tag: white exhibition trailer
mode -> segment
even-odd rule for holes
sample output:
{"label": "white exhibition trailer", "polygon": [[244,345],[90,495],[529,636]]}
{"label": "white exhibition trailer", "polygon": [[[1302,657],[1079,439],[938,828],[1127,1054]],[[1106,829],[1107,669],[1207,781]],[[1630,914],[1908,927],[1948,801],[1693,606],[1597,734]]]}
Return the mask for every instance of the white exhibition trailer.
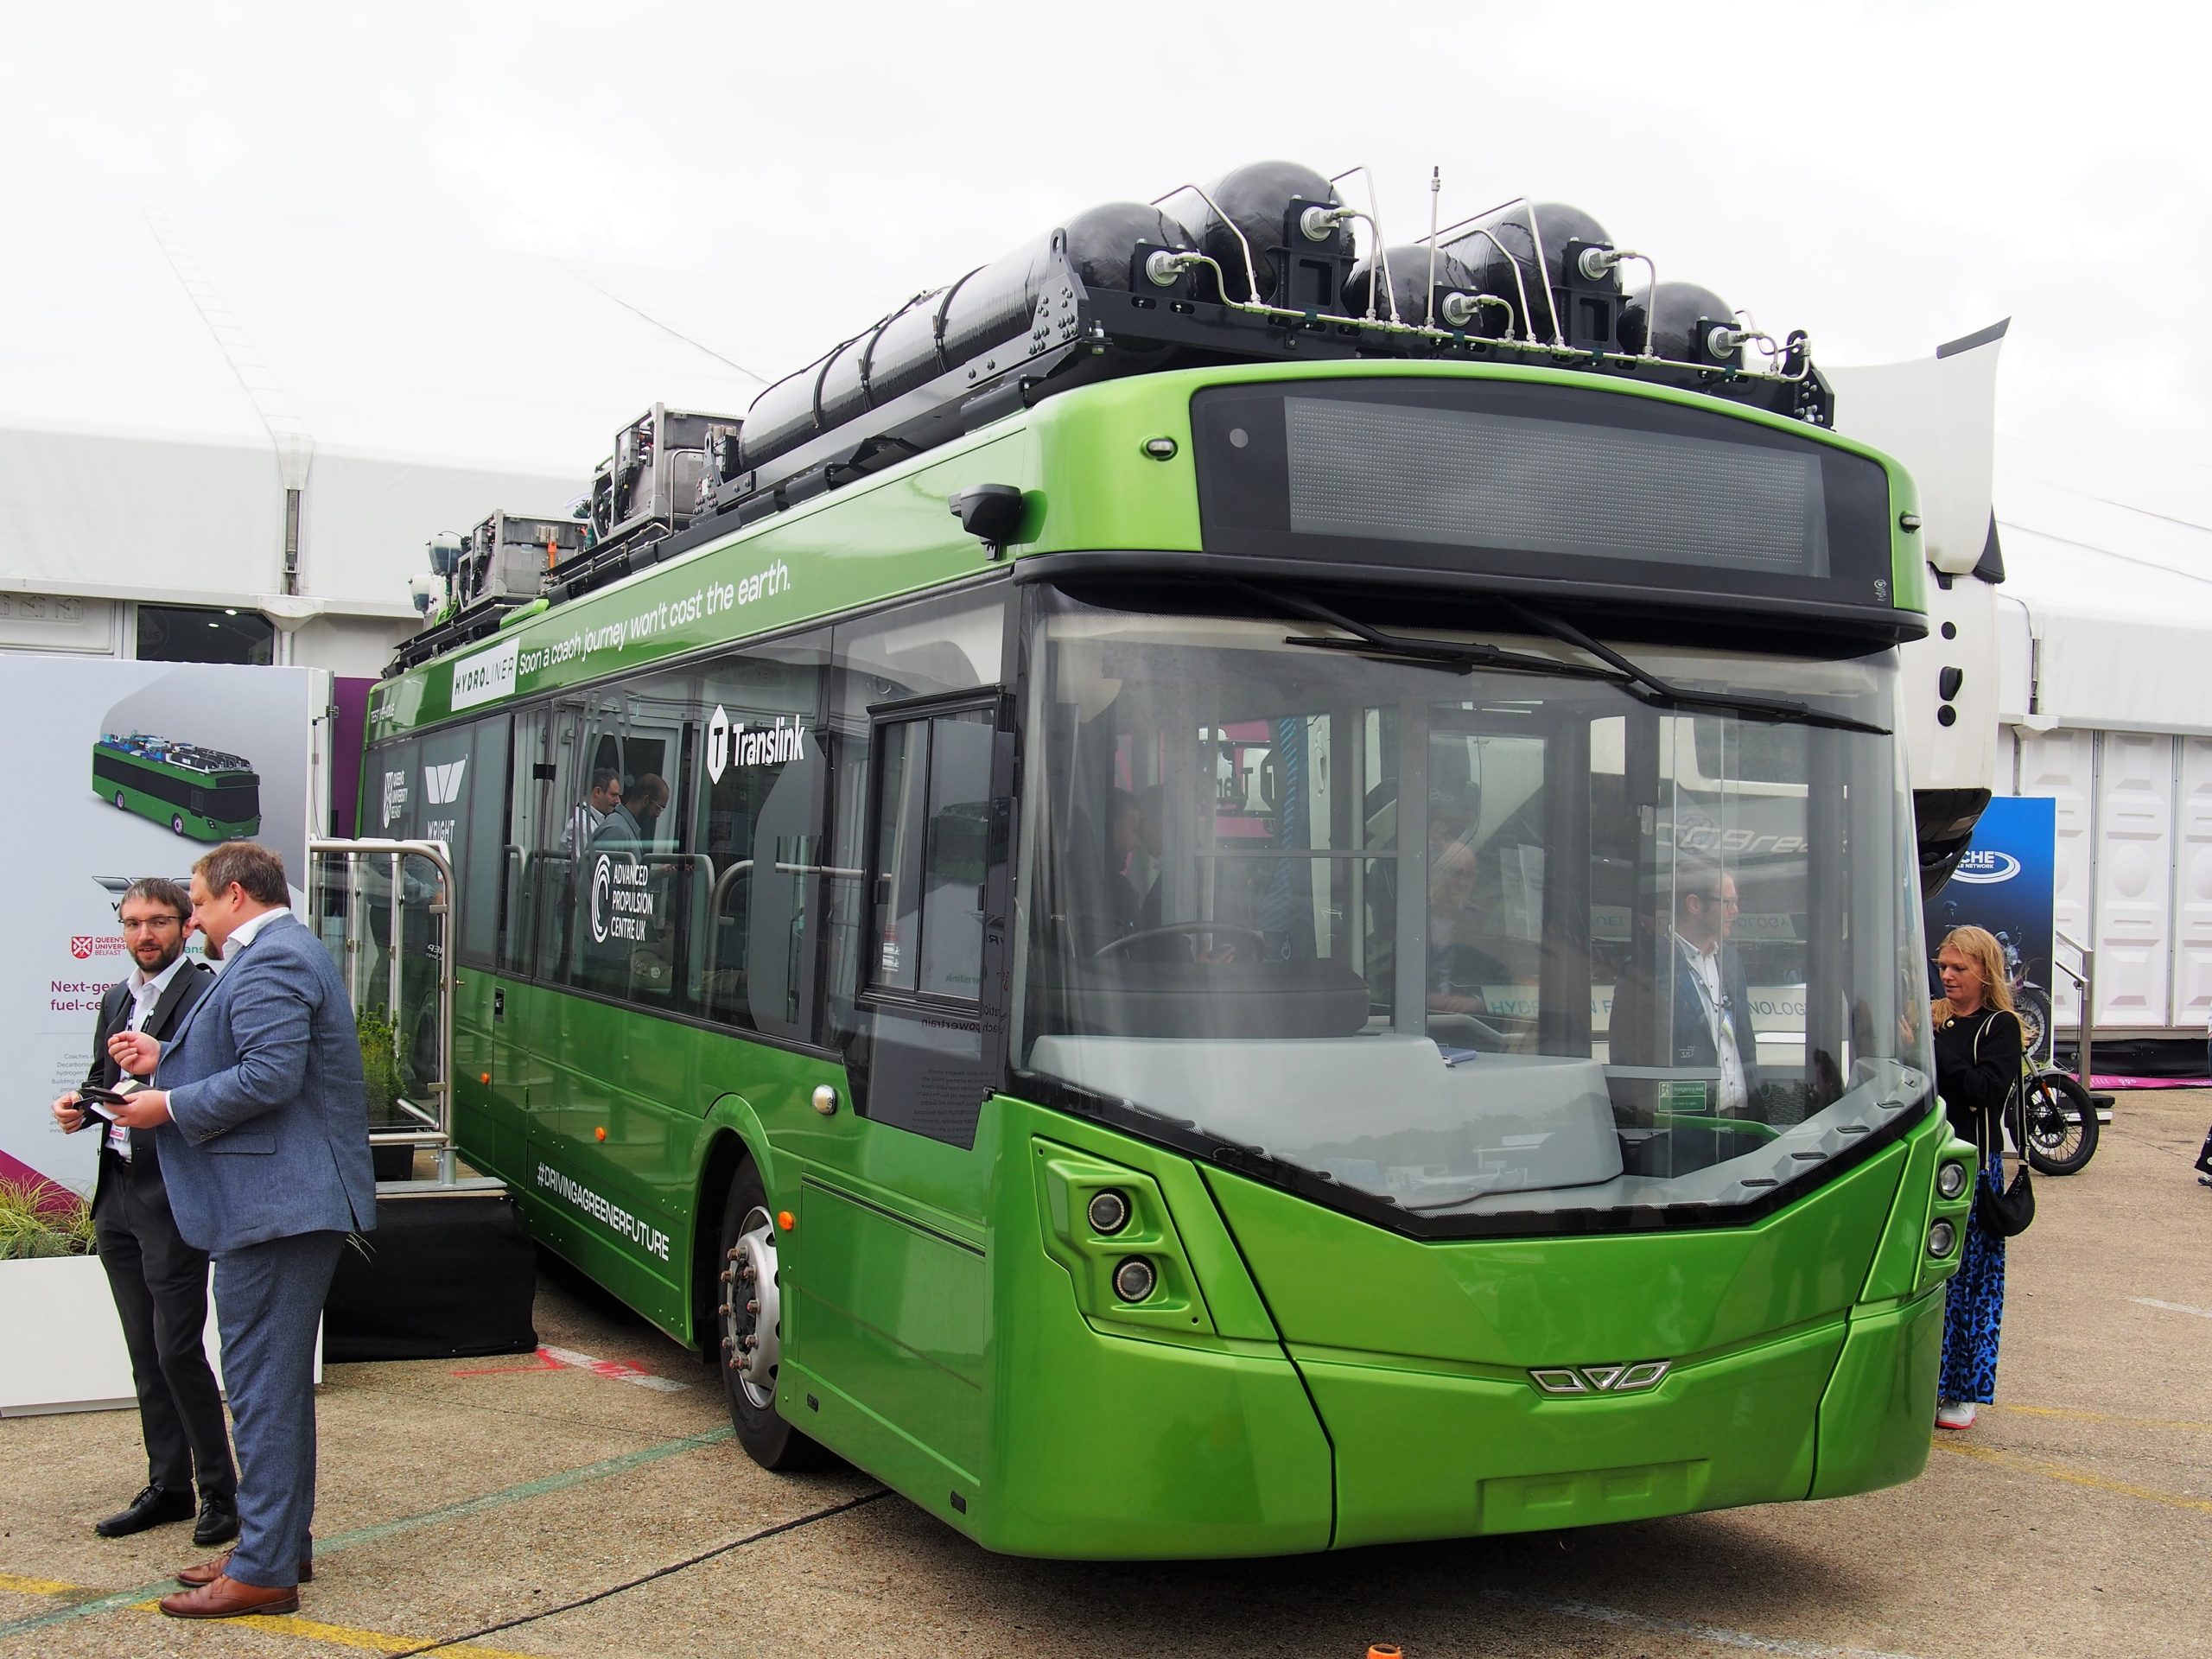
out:
{"label": "white exhibition trailer", "polygon": [[[2057,803],[2056,919],[2062,931],[2097,949],[2097,1036],[2202,1036],[2212,1009],[2212,468],[2168,457],[2102,457],[2084,450],[2009,442],[1999,446],[1995,497],[2008,580],[1997,591],[1999,793],[2052,798]],[[2056,1006],[2062,1024],[2079,1020],[2075,997],[2063,978]]]}

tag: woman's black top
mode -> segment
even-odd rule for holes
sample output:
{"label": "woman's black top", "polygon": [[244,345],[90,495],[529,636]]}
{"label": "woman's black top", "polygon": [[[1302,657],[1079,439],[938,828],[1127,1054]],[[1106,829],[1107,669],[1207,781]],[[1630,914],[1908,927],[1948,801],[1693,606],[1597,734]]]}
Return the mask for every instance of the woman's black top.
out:
{"label": "woman's black top", "polygon": [[2020,1078],[2023,1046],[2022,1027],[2013,1014],[1986,1008],[1974,1014],[1937,1020],[1934,1034],[1938,1090],[1955,1131],[1986,1152],[2000,1147],[1999,1115]]}

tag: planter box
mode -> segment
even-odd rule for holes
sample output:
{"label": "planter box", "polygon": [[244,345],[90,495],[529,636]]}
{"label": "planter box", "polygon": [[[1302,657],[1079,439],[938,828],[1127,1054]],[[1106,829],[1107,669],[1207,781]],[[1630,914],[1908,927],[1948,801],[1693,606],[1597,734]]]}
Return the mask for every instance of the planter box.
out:
{"label": "planter box", "polygon": [[[0,1261],[0,1417],[80,1410],[135,1408],[137,1404],[127,1348],[105,1271],[96,1256]],[[204,1340],[219,1386],[222,1376],[213,1296]],[[321,1381],[321,1348],[319,1332],[314,1364],[316,1382]]]}

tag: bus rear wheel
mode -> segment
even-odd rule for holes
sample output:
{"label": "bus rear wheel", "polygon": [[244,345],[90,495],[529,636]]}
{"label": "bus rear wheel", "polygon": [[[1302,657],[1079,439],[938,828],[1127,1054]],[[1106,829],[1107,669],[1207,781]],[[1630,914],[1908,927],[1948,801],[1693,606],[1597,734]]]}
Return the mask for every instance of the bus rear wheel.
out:
{"label": "bus rear wheel", "polygon": [[735,1434],[749,1455],[765,1469],[785,1470],[817,1466],[823,1460],[823,1449],[777,1412],[776,1397],[780,1357],[780,1294],[776,1228],[756,1166],[747,1160],[734,1178],[723,1208],[717,1286],[720,1344],[716,1357]]}
{"label": "bus rear wheel", "polygon": [[124,793],[122,790],[118,789],[114,794],[112,799],[113,805],[118,810],[127,810],[127,806]]}

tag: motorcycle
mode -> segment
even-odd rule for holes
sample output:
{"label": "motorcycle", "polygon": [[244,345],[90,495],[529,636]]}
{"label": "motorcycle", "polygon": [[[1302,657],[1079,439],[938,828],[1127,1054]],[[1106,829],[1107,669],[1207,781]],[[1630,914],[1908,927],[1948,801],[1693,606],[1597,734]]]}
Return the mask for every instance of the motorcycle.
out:
{"label": "motorcycle", "polygon": [[2037,1067],[2024,1084],[2026,1156],[2032,1169],[2047,1175],[2058,1176],[2075,1173],[2089,1162],[2097,1147],[2100,1128],[2094,1100],[2087,1088],[2073,1076],[2055,1067]]}

